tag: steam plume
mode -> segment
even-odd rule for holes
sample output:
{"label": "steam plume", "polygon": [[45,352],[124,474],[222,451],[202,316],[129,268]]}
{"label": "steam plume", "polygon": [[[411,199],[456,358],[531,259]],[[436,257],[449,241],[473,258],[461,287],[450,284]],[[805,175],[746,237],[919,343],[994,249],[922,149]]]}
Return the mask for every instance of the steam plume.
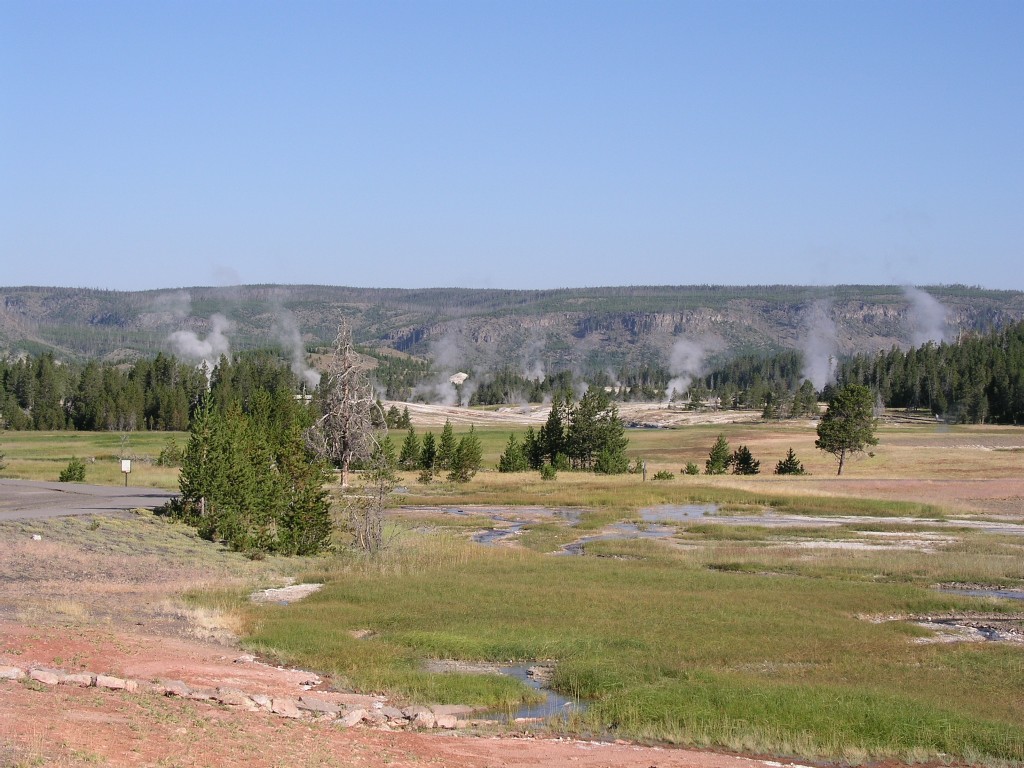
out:
{"label": "steam plume", "polygon": [[311,391],[319,385],[321,376],[318,371],[308,366],[306,362],[305,349],[297,320],[291,312],[283,307],[278,307],[273,322],[273,330],[278,340],[291,355],[291,370],[305,385]]}
{"label": "steam plume", "polygon": [[683,395],[688,389],[693,379],[702,373],[705,359],[708,349],[706,343],[679,338],[674,343],[669,356],[669,369],[673,378],[669,381],[666,394],[669,399]]}
{"label": "steam plume", "polygon": [[227,318],[218,313],[210,316],[211,330],[205,339],[201,339],[197,334],[191,331],[176,331],[169,336],[169,342],[172,348],[177,355],[187,360],[206,364],[207,370],[211,370],[221,356],[230,354],[230,344],[226,334],[232,330],[233,325]]}
{"label": "steam plume", "polygon": [[816,390],[820,390],[834,380],[837,362],[837,329],[830,315],[830,301],[818,300],[812,304],[804,319],[806,336],[803,348],[804,364],[803,377],[811,381]]}
{"label": "steam plume", "polygon": [[910,317],[913,323],[912,338],[912,345],[917,347],[930,342],[940,343],[947,340],[949,332],[948,317],[948,310],[936,299],[928,293],[913,286],[908,285],[903,287],[904,294],[910,304]]}

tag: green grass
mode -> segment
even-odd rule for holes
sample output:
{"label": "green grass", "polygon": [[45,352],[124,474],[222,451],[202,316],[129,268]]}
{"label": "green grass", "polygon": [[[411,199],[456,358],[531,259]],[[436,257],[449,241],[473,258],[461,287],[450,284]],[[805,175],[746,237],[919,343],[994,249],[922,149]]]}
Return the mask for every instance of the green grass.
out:
{"label": "green grass", "polygon": [[[329,586],[303,603],[250,610],[250,646],[333,674],[340,680],[366,690],[389,689],[413,700],[474,703],[503,707],[526,692],[515,684],[459,675],[430,675],[420,665],[425,658],[477,660],[556,659],[556,688],[592,701],[589,710],[573,718],[570,727],[579,732],[810,756],[936,757],[1024,759],[1024,704],[1018,694],[1024,684],[1024,656],[1020,649],[989,645],[949,647],[911,643],[922,630],[897,622],[875,624],[856,618],[861,614],[937,613],[978,603],[911,585],[847,578],[842,568],[824,562],[819,573],[796,573],[780,578],[709,569],[704,559],[650,542],[607,542],[591,551],[616,557],[554,557],[520,549],[478,547],[448,535],[408,536],[378,561],[339,557],[309,576],[327,580]],[[379,633],[369,640],[354,640],[348,631],[367,628]]]}
{"label": "green grass", "polygon": [[[124,485],[124,478],[120,465],[121,440],[118,432],[85,432],[63,431],[46,432],[24,431],[5,431],[0,439],[0,448],[6,455],[7,468],[0,470],[0,477],[8,477],[55,482],[73,456],[85,462],[86,469],[85,482],[100,485]],[[132,432],[124,450],[127,458],[132,458],[132,471],[128,479],[131,486],[176,489],[178,469],[156,466],[156,460],[172,435],[180,449],[187,445],[188,433],[150,432]]]}

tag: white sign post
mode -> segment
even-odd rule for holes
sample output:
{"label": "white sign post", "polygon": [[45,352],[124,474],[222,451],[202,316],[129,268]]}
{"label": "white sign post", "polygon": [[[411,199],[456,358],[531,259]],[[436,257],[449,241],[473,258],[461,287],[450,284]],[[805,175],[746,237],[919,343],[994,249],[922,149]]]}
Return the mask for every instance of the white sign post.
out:
{"label": "white sign post", "polygon": [[125,487],[129,486],[128,485],[128,477],[131,470],[131,460],[127,459],[121,459],[121,470],[125,476]]}

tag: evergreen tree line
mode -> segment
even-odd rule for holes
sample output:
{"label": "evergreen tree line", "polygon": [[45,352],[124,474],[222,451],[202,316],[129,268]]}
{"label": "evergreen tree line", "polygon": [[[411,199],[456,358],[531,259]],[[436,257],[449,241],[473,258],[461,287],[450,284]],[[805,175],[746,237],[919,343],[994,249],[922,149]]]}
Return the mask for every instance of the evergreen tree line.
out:
{"label": "evergreen tree line", "polygon": [[510,472],[545,468],[583,470],[606,474],[616,474],[628,471],[629,462],[625,452],[628,445],[624,424],[618,415],[616,406],[603,389],[591,388],[575,403],[570,394],[556,394],[547,421],[538,431],[529,428],[522,442],[517,441],[514,434],[510,436],[507,446],[499,461],[499,471]]}
{"label": "evergreen tree line", "polygon": [[36,430],[132,431],[137,430],[186,431],[194,414],[207,391],[211,391],[221,411],[229,401],[245,402],[257,391],[297,391],[297,381],[287,364],[274,352],[257,350],[240,352],[231,360],[223,356],[211,371],[163,353],[125,367],[93,361],[80,365],[59,363],[51,353],[15,361],[0,361],[0,418],[7,428],[18,430]]}
{"label": "evergreen tree line", "polygon": [[678,405],[702,407],[711,400],[726,408],[749,408],[763,411],[766,418],[798,418],[817,415],[817,393],[812,384],[800,376],[803,363],[801,352],[789,350],[769,355],[741,355],[717,366],[708,374],[694,378],[683,392],[670,391],[669,386],[673,376],[668,368],[653,363],[634,368],[623,368],[616,372],[598,371],[587,375],[585,383],[569,370],[532,379],[507,367],[490,376],[485,375],[471,398],[470,405],[495,405],[547,401],[557,395],[564,397],[584,388],[605,390],[611,400],[622,402],[633,401],[649,402],[670,399]]}
{"label": "evergreen tree line", "polygon": [[956,343],[930,343],[904,351],[897,348],[871,355],[859,355],[840,364],[836,377],[841,384],[863,384],[873,390],[886,406],[898,408],[925,408],[948,421],[974,423],[1024,424],[1024,321],[981,336],[967,337]]}
{"label": "evergreen tree line", "polygon": [[[428,430],[421,439],[410,424],[396,459],[388,458],[388,463],[404,470],[420,470],[420,480],[429,482],[437,472],[446,472],[450,482],[468,482],[480,468],[482,463],[482,445],[471,424],[469,432],[456,439],[451,421],[447,419],[438,439]],[[390,457],[394,452],[387,437],[385,453]]]}

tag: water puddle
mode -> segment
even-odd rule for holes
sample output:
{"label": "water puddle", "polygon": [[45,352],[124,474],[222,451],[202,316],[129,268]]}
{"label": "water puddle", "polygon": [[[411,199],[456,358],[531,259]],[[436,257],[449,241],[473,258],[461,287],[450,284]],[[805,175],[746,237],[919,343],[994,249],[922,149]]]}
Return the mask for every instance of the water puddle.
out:
{"label": "water puddle", "polygon": [[948,594],[987,598],[996,598],[1018,600],[1024,600],[1024,590],[976,588],[939,587],[938,591]]}
{"label": "water puddle", "polygon": [[641,527],[633,523],[620,523],[607,527],[603,533],[580,538],[573,542],[563,546],[555,555],[583,555],[587,544],[598,541],[628,540],[635,539],[658,539],[669,538],[675,535],[675,528],[667,526],[651,525]]}
{"label": "water puddle", "polygon": [[[486,545],[495,545],[510,540],[521,533],[528,523],[524,522],[515,522],[505,527],[483,530],[476,533],[471,537],[474,542]],[[498,519],[494,522],[509,522]]]}
{"label": "water puddle", "polygon": [[[531,705],[524,705],[512,715],[510,719],[546,719],[570,714],[581,711],[585,706],[578,701],[564,696],[550,689],[544,687],[547,675],[538,674],[536,665],[525,665],[503,666],[499,668],[501,674],[515,678],[545,696],[544,701]],[[503,715],[498,719],[504,719],[508,716]]]}
{"label": "water puddle", "polygon": [[935,619],[914,622],[918,626],[931,630],[934,634],[928,637],[918,638],[915,642],[923,644],[970,642],[997,642],[1024,643],[1024,633],[1015,625],[1020,623],[1010,619],[987,617],[982,619],[956,618]]}
{"label": "water puddle", "polygon": [[478,662],[454,660],[430,660],[424,666],[428,672],[443,674],[499,674],[514,678],[544,696],[543,701],[533,704],[524,704],[512,712],[491,712],[478,715],[483,719],[507,722],[518,720],[539,720],[565,716],[585,709],[585,704],[577,700],[562,695],[548,688],[553,672],[553,666],[549,663],[530,662],[519,664],[502,665],[491,662]]}
{"label": "water puddle", "polygon": [[699,520],[706,516],[716,514],[719,508],[717,504],[689,505],[679,505],[667,504],[640,510],[639,515],[644,522],[653,523],[678,523]]}

